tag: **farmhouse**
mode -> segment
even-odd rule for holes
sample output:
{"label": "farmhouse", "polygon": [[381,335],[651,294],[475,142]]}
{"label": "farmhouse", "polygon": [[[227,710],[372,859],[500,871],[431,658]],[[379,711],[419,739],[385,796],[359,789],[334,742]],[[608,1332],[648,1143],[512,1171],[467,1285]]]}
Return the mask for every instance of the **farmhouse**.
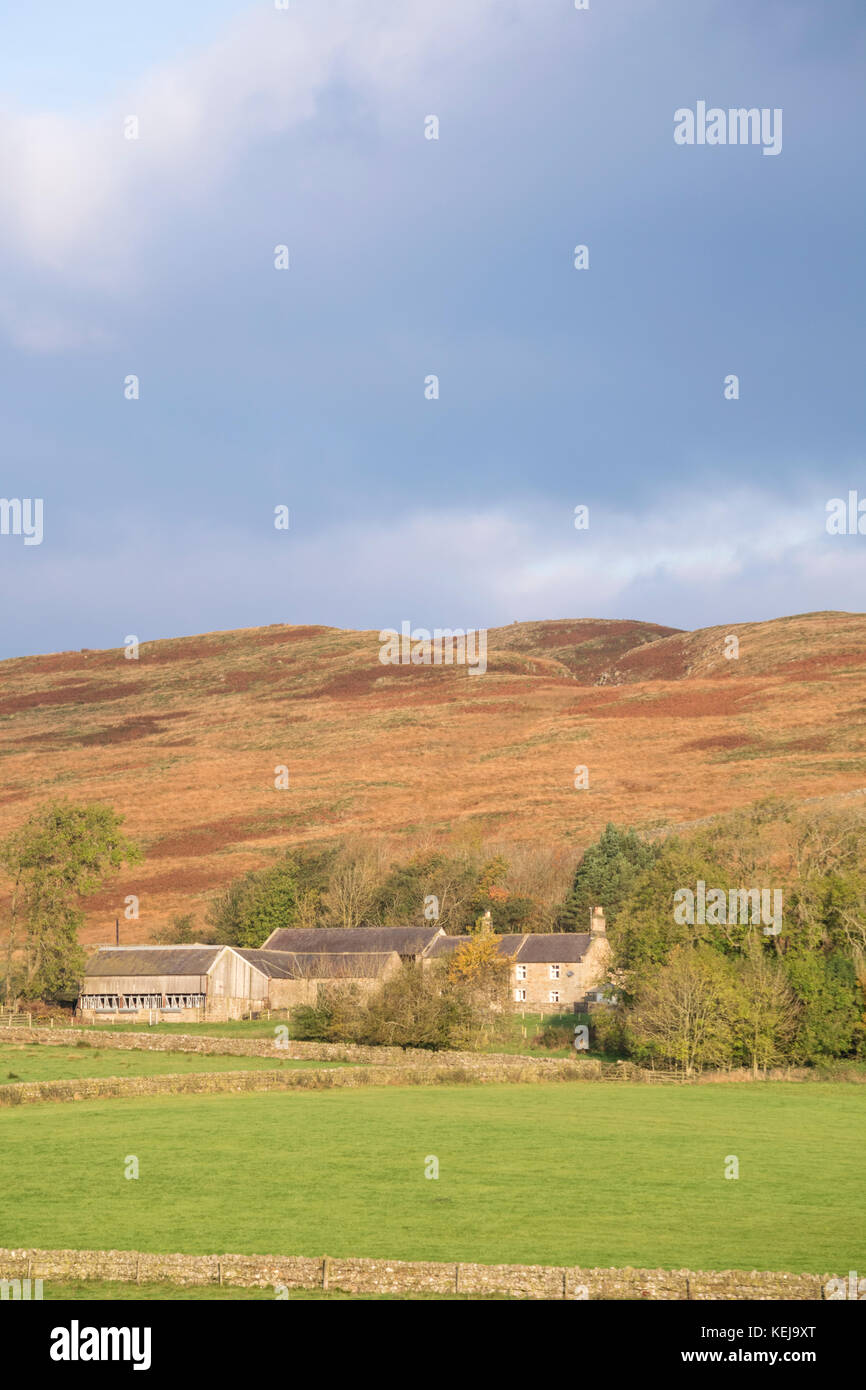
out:
{"label": "farmhouse", "polygon": [[[597,906],[592,912],[589,933],[539,933],[498,937],[499,953],[511,959],[511,986],[514,1007],[540,1011],[575,1010],[589,1002],[604,981],[609,963],[610,951],[603,909]],[[441,936],[433,943],[425,958],[434,959],[448,955],[472,938],[468,936]]]}
{"label": "farmhouse", "polygon": [[[161,1020],[187,1022],[237,1019],[254,1012],[316,1002],[320,985],[340,979],[368,991],[409,961],[424,964],[447,957],[472,937],[446,935],[440,927],[419,927],[276,929],[260,949],[198,945],[160,946],[117,946],[100,948],[87,964],[76,1011],[81,1021],[144,1022]],[[497,938],[499,953],[510,960],[513,1005],[546,1011],[576,1009],[605,978],[609,956],[603,910],[595,908],[589,933],[503,935]]]}

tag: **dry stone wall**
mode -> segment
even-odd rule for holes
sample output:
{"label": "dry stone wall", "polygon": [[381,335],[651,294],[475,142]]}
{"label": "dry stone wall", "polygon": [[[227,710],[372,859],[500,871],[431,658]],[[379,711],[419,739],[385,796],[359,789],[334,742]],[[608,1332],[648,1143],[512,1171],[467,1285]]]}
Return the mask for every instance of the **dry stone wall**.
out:
{"label": "dry stone wall", "polygon": [[504,1063],[475,1058],[472,1065],[452,1062],[436,1065],[414,1066],[410,1065],[296,1070],[253,1070],[133,1077],[80,1078],[69,1080],[8,1083],[0,1085],[0,1108],[25,1104],[131,1098],[144,1096],[229,1093],[297,1089],[355,1088],[369,1086],[415,1086],[568,1081],[578,1079],[570,1063],[554,1064],[541,1070],[518,1063]]}
{"label": "dry stone wall", "polygon": [[45,1283],[90,1280],[197,1285],[219,1283],[230,1286],[271,1288],[276,1298],[287,1289],[323,1287],[353,1293],[504,1295],[525,1299],[774,1300],[819,1300],[823,1298],[830,1275],[730,1271],[710,1272],[505,1265],[462,1264],[320,1257],[156,1254],[142,1252],[0,1249],[0,1279],[42,1279]]}
{"label": "dry stone wall", "polygon": [[443,1058],[462,1065],[517,1064],[544,1069],[565,1066],[591,1074],[601,1071],[601,1064],[593,1059],[549,1059],[500,1054],[446,1052],[396,1047],[337,1044],[288,1040],[279,1046],[276,1031],[273,1038],[239,1038],[204,1034],[200,1035],[121,1032],[71,1028],[54,1030],[5,1027],[0,1029],[0,1042],[66,1046],[75,1046],[80,1042],[86,1042],[95,1049],[137,1050],[265,1057],[302,1060],[343,1061],[373,1064],[441,1065]]}

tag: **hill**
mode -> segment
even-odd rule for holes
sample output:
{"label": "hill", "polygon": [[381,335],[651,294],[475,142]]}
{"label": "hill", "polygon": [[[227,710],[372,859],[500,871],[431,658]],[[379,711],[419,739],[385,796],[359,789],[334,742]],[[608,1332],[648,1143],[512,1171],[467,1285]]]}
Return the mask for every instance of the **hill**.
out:
{"label": "hill", "polygon": [[[798,800],[866,789],[866,615],[831,612],[687,632],[633,621],[576,620],[518,623],[488,632],[488,671],[472,675],[465,666],[381,665],[379,634],[322,627],[277,626],[147,643],[128,661],[122,648],[15,659],[0,663],[0,836],[50,797],[108,801],[126,816],[126,829],[145,845],[146,861],[90,903],[85,940],[105,940],[128,892],[141,898],[141,922],[123,924],[124,940],[144,940],[174,912],[200,910],[212,891],[294,843],[379,835],[395,846],[473,836],[565,846],[574,856],[609,819],[645,827],[676,826],[777,793]],[[576,766],[588,768],[589,789],[574,788]],[[740,641],[736,660],[724,655],[730,634]],[[274,786],[280,766],[288,767],[289,789]]]}

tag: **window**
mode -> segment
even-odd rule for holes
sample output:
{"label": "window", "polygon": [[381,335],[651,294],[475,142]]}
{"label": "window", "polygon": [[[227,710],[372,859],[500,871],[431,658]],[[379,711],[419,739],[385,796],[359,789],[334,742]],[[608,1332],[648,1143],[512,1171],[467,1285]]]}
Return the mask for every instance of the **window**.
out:
{"label": "window", "polygon": [[81,997],[81,1007],[87,1009],[103,1012],[117,1012],[119,1003],[118,996],[101,994],[103,995],[86,995]]}
{"label": "window", "polygon": [[514,992],[516,1002],[525,1002],[527,993],[525,989],[517,988]]}
{"label": "window", "polygon": [[549,968],[549,979],[560,979],[560,972],[561,968],[559,964],[551,964]]}
{"label": "window", "polygon": [[517,964],[516,969],[516,978],[519,980],[525,980],[527,977],[527,969],[526,965]]}
{"label": "window", "polygon": [[551,990],[549,993],[549,1002],[554,1003],[560,1003],[560,990]]}

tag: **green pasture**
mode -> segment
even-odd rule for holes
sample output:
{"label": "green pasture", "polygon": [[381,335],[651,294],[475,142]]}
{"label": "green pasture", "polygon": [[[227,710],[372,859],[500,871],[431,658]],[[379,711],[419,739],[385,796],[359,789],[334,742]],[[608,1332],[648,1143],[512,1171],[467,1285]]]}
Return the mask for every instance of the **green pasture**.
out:
{"label": "green pasture", "polygon": [[[0,1111],[0,1165],[9,1199],[0,1206],[0,1246],[384,1257],[494,1263],[843,1272],[866,1268],[863,1144],[866,1092],[862,1086],[816,1082],[663,1087],[604,1082],[403,1088],[146,1098],[31,1106]],[[123,1177],[130,1154],[138,1158],[139,1178]],[[735,1156],[740,1177],[724,1178]],[[436,1158],[439,1178],[426,1178]]]}
{"label": "green pasture", "polygon": [[285,1058],[276,1049],[273,1057],[259,1057],[176,1052],[127,1051],[114,1048],[99,1049],[98,1044],[83,1047],[31,1044],[15,1045],[0,1045],[0,1086],[17,1082],[72,1080],[83,1078],[172,1075],[252,1069],[277,1069],[318,1068],[345,1064]]}

